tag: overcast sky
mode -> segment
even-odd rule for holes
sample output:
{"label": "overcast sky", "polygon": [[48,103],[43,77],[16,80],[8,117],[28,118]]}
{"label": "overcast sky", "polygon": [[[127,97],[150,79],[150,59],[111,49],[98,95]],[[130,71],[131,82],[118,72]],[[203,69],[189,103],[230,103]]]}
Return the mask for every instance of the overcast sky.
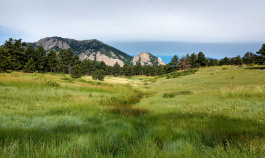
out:
{"label": "overcast sky", "polygon": [[131,41],[167,41],[184,42],[213,43],[226,42],[224,43],[235,42],[265,42],[265,0],[0,0],[0,44],[3,44],[9,37],[20,38],[24,41],[31,42],[37,41],[41,38],[52,36],[58,36],[68,38],[73,38],[78,40],[91,39],[97,39],[106,42]]}

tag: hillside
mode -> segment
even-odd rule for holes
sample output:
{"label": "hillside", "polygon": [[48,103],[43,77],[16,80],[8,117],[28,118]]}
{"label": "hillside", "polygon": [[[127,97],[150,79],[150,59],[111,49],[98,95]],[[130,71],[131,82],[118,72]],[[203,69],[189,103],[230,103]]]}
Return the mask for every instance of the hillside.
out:
{"label": "hillside", "polygon": [[[59,37],[49,37],[41,39],[39,41],[27,44],[32,44],[34,47],[43,46],[44,50],[47,51],[54,50],[58,51],[61,49],[66,49],[71,48],[75,54],[79,55],[80,60],[88,59],[94,61],[104,61],[107,65],[112,66],[117,62],[120,66],[123,66],[126,62],[126,64],[133,65],[133,57],[121,51],[102,42],[95,39],[89,40],[84,40],[80,41],[72,39]],[[154,56],[149,53],[151,57],[149,61],[145,60],[145,62],[141,62],[143,66],[144,65],[158,65],[159,63],[163,65],[164,64],[161,59]]]}
{"label": "hillside", "polygon": [[42,74],[38,73],[30,74],[18,72],[6,73],[0,73],[0,90],[4,93],[0,93],[0,135],[1,157],[263,157],[265,152],[265,80],[264,67],[255,67],[241,68],[232,66],[202,68],[194,74],[175,78],[138,76],[128,77],[117,77],[107,76],[104,82],[93,81],[90,75],[74,80],[63,74]]}

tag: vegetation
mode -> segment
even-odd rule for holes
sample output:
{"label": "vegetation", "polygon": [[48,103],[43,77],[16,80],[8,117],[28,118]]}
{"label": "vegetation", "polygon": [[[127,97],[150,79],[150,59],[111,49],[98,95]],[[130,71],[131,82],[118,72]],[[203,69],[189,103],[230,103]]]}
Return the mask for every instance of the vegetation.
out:
{"label": "vegetation", "polygon": [[71,78],[67,74],[41,73],[28,73],[16,72],[0,74],[0,126],[0,157],[263,157],[265,152],[265,119],[264,115],[265,99],[264,66],[253,66],[246,68],[241,68],[230,66],[199,68],[195,73],[187,73],[177,78],[166,79],[166,75],[159,78],[145,76],[119,77],[106,76],[104,83],[91,80],[91,76],[86,76],[69,82]]}
{"label": "vegetation", "polygon": [[[11,38],[5,42],[4,46],[0,48],[0,72],[15,71],[23,70],[23,72],[31,73],[38,72],[52,72],[69,74],[73,78],[79,78],[85,75],[95,76],[92,78],[98,79],[103,81],[105,75],[122,76],[132,76],[136,75],[157,76],[168,74],[168,78],[171,78],[169,73],[181,70],[188,70],[191,68],[196,68],[209,66],[228,65],[235,65],[242,66],[243,64],[247,65],[260,64],[260,65],[264,64],[264,50],[265,45],[258,51],[256,55],[248,51],[242,58],[238,55],[237,57],[231,58],[226,57],[220,60],[207,58],[205,56],[201,51],[197,54],[193,53],[190,55],[188,54],[180,59],[180,61],[176,54],[166,66],[154,66],[146,65],[142,66],[139,62],[133,67],[126,63],[121,67],[117,62],[114,66],[107,66],[103,61],[99,62],[87,60],[80,61],[78,55],[74,55],[74,52],[69,48],[66,50],[62,49],[54,50],[47,52],[44,51],[43,47],[39,47],[35,49],[32,45],[25,46],[27,45],[20,40],[14,40]],[[104,44],[104,48],[108,51],[115,50],[119,55],[119,51],[100,42],[92,39],[90,44],[94,45],[95,49],[100,49]],[[72,41],[73,48],[78,48],[78,41]],[[98,76],[97,70],[102,73]],[[61,40],[69,40],[67,39],[62,39],[58,37]]]}
{"label": "vegetation", "polygon": [[202,52],[189,54],[180,59],[175,55],[167,66],[143,66],[139,63],[132,67],[126,63],[122,67],[117,63],[113,66],[108,66],[103,62],[85,60],[81,62],[71,49],[45,52],[42,47],[35,49],[32,45],[27,46],[19,40],[9,39],[0,50],[0,114],[0,157],[264,157],[265,149],[265,117],[264,113],[265,103],[265,67],[261,66],[264,62],[264,46],[255,54],[248,52],[242,57],[238,56],[233,58],[226,57],[220,60],[206,58]]}

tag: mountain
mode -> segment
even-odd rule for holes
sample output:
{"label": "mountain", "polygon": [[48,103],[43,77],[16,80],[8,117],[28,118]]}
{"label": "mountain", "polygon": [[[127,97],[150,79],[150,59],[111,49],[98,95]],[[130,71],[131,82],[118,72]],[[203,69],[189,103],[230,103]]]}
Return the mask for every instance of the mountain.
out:
{"label": "mountain", "polygon": [[141,53],[135,57],[134,58],[131,56],[127,54],[96,39],[88,40],[83,40],[81,41],[73,39],[58,37],[47,37],[42,39],[41,39],[37,42],[28,43],[28,44],[32,44],[34,47],[43,46],[43,47],[45,51],[56,50],[57,52],[61,49],[66,49],[71,48],[75,54],[79,55],[80,60],[88,59],[94,61],[104,61],[107,65],[112,66],[117,62],[120,66],[122,66],[126,63],[130,65],[135,65],[138,60],[142,65],[163,65],[165,64],[161,59],[156,57],[149,53]]}
{"label": "mountain", "polygon": [[158,58],[154,56],[148,52],[141,52],[141,53],[134,57],[132,60],[133,65],[136,65],[137,62],[141,62],[139,63],[144,66],[145,65],[155,66],[160,65],[166,65],[159,56],[159,58]]}

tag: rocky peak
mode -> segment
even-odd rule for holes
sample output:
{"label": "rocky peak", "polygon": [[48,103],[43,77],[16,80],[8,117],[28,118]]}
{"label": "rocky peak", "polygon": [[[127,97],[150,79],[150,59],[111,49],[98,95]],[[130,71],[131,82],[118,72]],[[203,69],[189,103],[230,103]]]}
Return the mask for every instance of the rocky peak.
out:
{"label": "rocky peak", "polygon": [[165,65],[165,64],[160,57],[158,58],[154,56],[148,52],[141,52],[141,53],[134,57],[132,61],[133,65],[137,65],[136,64],[138,61],[142,66],[147,65],[151,65],[149,66],[155,65],[153,66],[161,65]]}

